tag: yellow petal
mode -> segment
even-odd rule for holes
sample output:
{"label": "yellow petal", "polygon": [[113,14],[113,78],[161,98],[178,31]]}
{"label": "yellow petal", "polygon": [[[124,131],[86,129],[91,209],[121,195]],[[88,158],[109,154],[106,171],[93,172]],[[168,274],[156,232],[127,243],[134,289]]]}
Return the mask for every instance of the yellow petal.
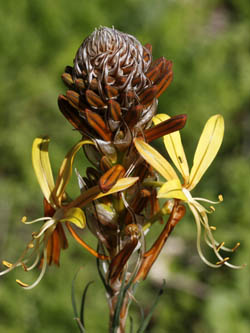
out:
{"label": "yellow petal", "polygon": [[184,201],[187,201],[187,199],[182,190],[182,186],[179,179],[173,179],[175,180],[171,180],[165,183],[160,189],[157,196],[159,198],[169,198],[180,199]]}
{"label": "yellow petal", "polygon": [[61,221],[59,222],[70,222],[74,224],[78,227],[82,229],[85,227],[86,223],[86,218],[84,213],[81,208],[75,207],[73,207],[66,211],[63,218],[59,220]]}
{"label": "yellow petal", "polygon": [[62,164],[57,178],[55,187],[53,192],[55,193],[56,199],[57,197],[60,205],[62,197],[62,196],[65,190],[65,188],[68,183],[72,173],[72,167],[74,159],[76,154],[83,145],[88,144],[94,144],[92,141],[88,140],[83,140],[85,141],[81,141],[72,147],[72,148],[67,154],[64,159]]}
{"label": "yellow petal", "polygon": [[143,140],[135,138],[134,143],[138,151],[143,158],[160,174],[167,180],[177,179],[178,177],[176,173],[168,161],[153,148],[145,142]]}
{"label": "yellow petal", "polygon": [[104,193],[100,193],[93,199],[98,199],[105,196],[122,191],[130,187],[136,183],[136,181],[140,178],[136,177],[129,177],[125,178],[122,178],[117,181],[117,182],[108,192]]}
{"label": "yellow petal", "polygon": [[54,181],[51,168],[48,151],[49,138],[46,137],[42,138],[37,138],[33,141],[32,152],[32,161],[34,170],[41,189],[46,199],[53,207],[55,203],[51,195],[54,188]]}
{"label": "yellow petal", "polygon": [[[180,172],[183,177],[184,181],[184,183],[188,183],[189,177],[189,169],[182,143],[181,138],[180,131],[176,131],[174,132],[164,136],[163,138],[166,149],[169,155],[176,167]],[[166,120],[170,118],[168,115],[164,114],[157,114],[153,119],[154,124],[157,125],[157,124]]]}
{"label": "yellow petal", "polygon": [[210,165],[214,159],[221,145],[223,139],[224,131],[224,118],[220,115],[215,115],[210,118],[207,122],[204,128],[198,143],[194,157],[193,166],[191,170],[190,176],[190,180],[188,188],[190,191],[194,188]]}

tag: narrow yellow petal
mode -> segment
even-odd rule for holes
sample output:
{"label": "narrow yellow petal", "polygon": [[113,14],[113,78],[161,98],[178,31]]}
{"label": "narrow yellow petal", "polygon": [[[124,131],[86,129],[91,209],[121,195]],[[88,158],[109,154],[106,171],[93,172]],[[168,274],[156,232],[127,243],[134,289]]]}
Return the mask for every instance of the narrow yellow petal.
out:
{"label": "narrow yellow petal", "polygon": [[134,141],[135,146],[138,151],[143,158],[160,174],[167,180],[177,179],[178,177],[176,173],[172,167],[166,159],[153,148],[145,142],[143,140],[135,138]]}
{"label": "narrow yellow petal", "polygon": [[184,201],[187,201],[187,199],[182,190],[182,186],[179,179],[173,179],[175,180],[171,180],[165,183],[160,189],[157,196],[159,198],[169,198],[180,199]]}
{"label": "narrow yellow petal", "polygon": [[98,199],[105,196],[122,191],[130,187],[136,183],[136,181],[140,178],[136,177],[129,177],[125,178],[122,178],[117,181],[117,182],[108,192],[104,193],[100,193],[93,199]]}
{"label": "narrow yellow petal", "polygon": [[77,207],[73,207],[73,208],[68,209],[65,213],[63,218],[59,220],[61,221],[59,222],[70,222],[74,224],[78,227],[82,229],[85,227],[86,223],[86,218],[84,213],[82,209]]}
{"label": "narrow yellow petal", "polygon": [[214,159],[221,145],[223,139],[224,131],[224,118],[220,115],[215,115],[210,118],[207,122],[204,128],[200,138],[198,144],[194,157],[193,166],[191,170],[190,176],[190,180],[188,188],[190,191],[194,188],[208,168]]}
{"label": "narrow yellow petal", "polygon": [[53,202],[51,196],[54,186],[54,181],[50,163],[49,156],[48,152],[49,138],[45,137],[43,138],[37,138],[33,141],[32,152],[32,161],[34,170],[41,189],[45,198],[50,204],[54,205],[54,200]]}
{"label": "narrow yellow petal", "polygon": [[74,159],[76,154],[83,145],[88,144],[95,144],[91,141],[89,140],[79,141],[76,145],[75,144],[72,148],[67,154],[64,159],[63,161],[57,178],[55,187],[53,192],[58,199],[60,204],[65,188],[68,183],[72,173],[72,167]]}
{"label": "narrow yellow petal", "polygon": [[[189,169],[185,153],[183,147],[181,139],[180,131],[176,131],[174,132],[164,136],[163,138],[166,149],[169,155],[176,167],[180,172],[184,180],[184,184],[188,183],[189,177]],[[170,118],[171,117],[165,114],[157,114],[153,119],[154,124],[157,125],[157,124],[166,120]]]}

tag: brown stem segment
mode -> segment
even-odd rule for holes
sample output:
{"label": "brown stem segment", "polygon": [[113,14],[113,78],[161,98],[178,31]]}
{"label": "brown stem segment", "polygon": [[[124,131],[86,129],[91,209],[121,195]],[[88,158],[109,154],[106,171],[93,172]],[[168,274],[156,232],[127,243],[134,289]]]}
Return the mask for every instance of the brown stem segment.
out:
{"label": "brown stem segment", "polygon": [[149,250],[144,254],[140,268],[135,278],[134,282],[136,282],[141,279],[145,279],[147,276],[152,266],[156,260],[160,253],[162,249],[170,234],[179,221],[182,219],[185,214],[186,211],[185,206],[176,201],[173,209],[171,215],[170,215],[165,227],[164,228],[158,238],[152,246],[150,250]]}

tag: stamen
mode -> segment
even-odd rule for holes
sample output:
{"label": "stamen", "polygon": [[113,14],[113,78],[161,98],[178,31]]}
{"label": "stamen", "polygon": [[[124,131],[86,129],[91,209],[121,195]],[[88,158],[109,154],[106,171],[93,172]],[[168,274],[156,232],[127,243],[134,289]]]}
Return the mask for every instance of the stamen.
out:
{"label": "stamen", "polygon": [[211,211],[214,212],[215,212],[215,210],[214,206],[210,206]]}
{"label": "stamen", "polygon": [[44,258],[41,272],[39,276],[35,282],[33,284],[29,285],[19,280],[17,280],[15,281],[25,289],[28,290],[33,288],[40,282],[44,275],[46,270],[47,264],[47,254],[46,245],[48,244],[45,244],[45,248],[43,252],[43,258]]}
{"label": "stamen", "polygon": [[220,265],[222,265],[230,259],[230,257],[227,257],[222,260],[217,262],[216,261],[216,265],[222,266]]}
{"label": "stamen", "polygon": [[21,220],[22,223],[27,224],[31,224],[42,221],[47,221],[53,219],[50,217],[43,217],[30,221],[27,222],[27,218],[25,215]]}
{"label": "stamen", "polygon": [[240,242],[239,242],[232,248],[232,252],[236,251],[236,249],[240,246]]}
{"label": "stamen", "polygon": [[216,245],[216,250],[219,252],[220,249],[224,246],[225,242],[224,241],[222,242],[217,246]]}
{"label": "stamen", "polygon": [[34,261],[33,264],[28,267],[26,267],[27,271],[29,271],[33,269],[35,267],[36,267],[39,261],[40,257],[40,253],[38,252]]}
{"label": "stamen", "polygon": [[201,247],[201,224],[200,217],[195,207],[189,204],[190,209],[192,212],[194,216],[197,228],[197,243],[196,241],[197,249],[198,253],[203,262],[207,264],[207,265],[211,267],[216,268],[221,267],[212,263],[207,260],[202,252]]}
{"label": "stamen", "polygon": [[48,221],[41,227],[40,232],[36,233],[35,232],[33,237],[36,238],[40,238],[45,232],[47,230],[54,225],[54,229],[56,227],[56,223],[57,223],[55,220],[50,217],[49,220],[50,221]]}
{"label": "stamen", "polygon": [[210,229],[214,231],[216,231],[216,227],[214,226],[210,226]]}

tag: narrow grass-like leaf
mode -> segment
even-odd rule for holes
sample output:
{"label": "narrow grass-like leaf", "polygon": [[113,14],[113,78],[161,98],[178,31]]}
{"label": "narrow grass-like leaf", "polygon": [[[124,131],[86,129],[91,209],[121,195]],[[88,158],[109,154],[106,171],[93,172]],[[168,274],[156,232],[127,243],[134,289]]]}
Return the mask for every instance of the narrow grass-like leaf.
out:
{"label": "narrow grass-like leaf", "polygon": [[137,331],[137,333],[141,333],[145,332],[146,329],[148,325],[153,314],[155,308],[158,303],[160,297],[163,293],[165,285],[165,280],[163,280],[163,284],[159,291],[151,308],[147,316],[144,318],[143,319],[139,328]]}
{"label": "narrow grass-like leaf", "polygon": [[79,270],[78,270],[74,277],[72,281],[71,290],[71,298],[73,310],[75,318],[79,317],[78,316],[78,313],[76,304],[75,295],[75,281],[77,276],[79,272]]}
{"label": "narrow grass-like leaf", "polygon": [[85,333],[85,330],[83,325],[82,324],[78,315],[77,307],[76,303],[75,294],[75,282],[78,274],[80,270],[80,268],[75,275],[72,281],[71,290],[71,298],[74,315],[74,318],[76,321],[79,329],[81,333]]}
{"label": "narrow grass-like leaf", "polygon": [[[97,269],[102,282],[105,288],[107,293],[112,293],[112,291],[111,287],[107,284],[105,279],[101,270],[100,263],[100,259],[97,257],[96,259]],[[99,254],[100,247],[98,243],[97,251]]]}
{"label": "narrow grass-like leaf", "polygon": [[124,275],[124,279],[123,277],[122,283],[118,297],[117,304],[115,309],[115,313],[113,318],[112,329],[112,333],[116,333],[119,326],[119,320],[121,309],[123,304],[124,298],[128,290],[134,282],[134,280],[139,269],[139,265],[138,265],[131,276],[127,284],[125,285],[126,272]]}
{"label": "narrow grass-like leaf", "polygon": [[84,318],[84,309],[86,296],[89,286],[95,281],[90,281],[86,286],[83,292],[81,303],[80,316],[80,321],[82,324],[85,329]]}
{"label": "narrow grass-like leaf", "polygon": [[130,323],[130,333],[133,333],[133,320],[132,316],[129,317]]}

